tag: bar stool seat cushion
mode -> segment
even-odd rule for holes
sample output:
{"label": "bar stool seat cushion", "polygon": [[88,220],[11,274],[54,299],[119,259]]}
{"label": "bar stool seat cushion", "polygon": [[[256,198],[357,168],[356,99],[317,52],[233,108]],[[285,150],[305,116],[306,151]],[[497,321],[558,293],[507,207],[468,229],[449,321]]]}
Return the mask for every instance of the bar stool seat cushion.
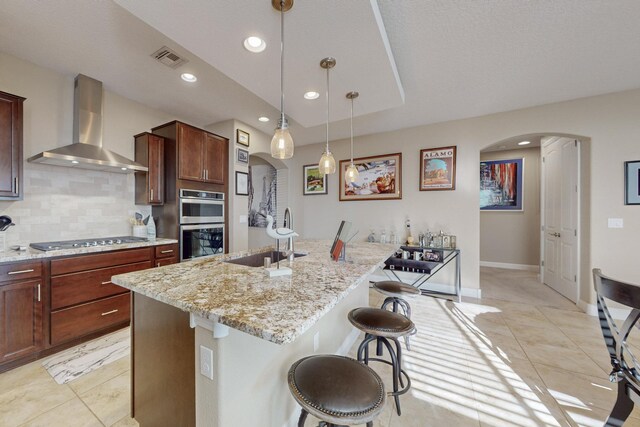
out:
{"label": "bar stool seat cushion", "polygon": [[376,308],[363,308],[355,308],[348,314],[348,318],[352,325],[364,332],[378,336],[395,338],[410,334],[415,328],[414,323],[404,315]]}
{"label": "bar stool seat cushion", "polygon": [[408,284],[396,281],[380,281],[373,284],[373,288],[385,295],[392,297],[411,297],[420,295],[420,290],[417,288]]}
{"label": "bar stool seat cushion", "polygon": [[333,355],[318,355],[307,357],[299,360],[293,364],[288,373],[288,382],[290,390],[296,401],[309,413],[324,421],[335,424],[362,424],[374,420],[386,405],[386,395],[381,378],[370,368],[354,359]]}

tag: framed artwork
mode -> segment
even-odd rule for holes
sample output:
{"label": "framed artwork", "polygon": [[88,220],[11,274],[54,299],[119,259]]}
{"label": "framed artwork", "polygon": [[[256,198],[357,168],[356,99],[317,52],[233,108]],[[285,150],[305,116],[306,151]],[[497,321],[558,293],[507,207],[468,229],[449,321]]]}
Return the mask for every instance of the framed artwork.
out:
{"label": "framed artwork", "polygon": [[235,195],[249,195],[248,180],[248,173],[243,172],[239,172],[235,171]]}
{"label": "framed artwork", "polygon": [[480,209],[492,211],[523,211],[523,186],[524,158],[516,158],[518,159],[496,160],[488,160],[480,162]]}
{"label": "framed artwork", "polygon": [[249,147],[250,143],[250,134],[240,129],[236,129],[236,143]]}
{"label": "framed artwork", "polygon": [[455,190],[456,164],[456,146],[445,147],[424,149],[420,150],[420,178],[419,191]]}
{"label": "framed artwork", "polygon": [[249,154],[248,150],[240,149],[242,148],[237,148],[236,153],[236,162],[244,164],[248,164],[249,160]]}
{"label": "framed artwork", "polygon": [[640,160],[635,161],[629,161],[625,162],[625,205],[640,205]]}
{"label": "framed artwork", "polygon": [[350,160],[341,160],[339,180],[340,184],[339,201],[402,199],[401,183],[402,173],[402,153],[396,153],[384,155],[374,156],[354,159],[354,163],[358,170],[359,174],[356,182],[347,182],[345,179],[345,172],[350,163]]}
{"label": "framed artwork", "polygon": [[303,195],[324,195],[328,194],[327,183],[327,175],[320,174],[318,164],[312,164],[308,165],[303,165],[303,178],[304,182],[303,189]]}

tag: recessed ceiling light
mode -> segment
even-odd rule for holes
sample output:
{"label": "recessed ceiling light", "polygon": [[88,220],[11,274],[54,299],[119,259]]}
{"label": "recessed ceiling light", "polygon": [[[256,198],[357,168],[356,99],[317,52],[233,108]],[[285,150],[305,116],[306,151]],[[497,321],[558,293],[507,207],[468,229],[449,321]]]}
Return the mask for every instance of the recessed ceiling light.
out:
{"label": "recessed ceiling light", "polygon": [[78,164],[79,162],[75,160],[72,160],[71,163],[74,164]]}
{"label": "recessed ceiling light", "polygon": [[190,73],[185,73],[181,74],[181,76],[182,79],[187,82],[192,83],[197,81],[197,77],[194,75]]}
{"label": "recessed ceiling light", "polygon": [[265,116],[262,116],[257,119],[261,122],[269,122],[270,119],[269,118]]}
{"label": "recessed ceiling light", "polygon": [[260,53],[266,49],[266,42],[260,38],[256,36],[250,36],[245,39],[243,43],[245,49],[253,53]]}
{"label": "recessed ceiling light", "polygon": [[125,171],[128,169],[125,167],[121,167],[121,170]]}
{"label": "recessed ceiling light", "polygon": [[520,142],[517,144],[521,146],[530,144],[530,141],[521,141],[523,142]]}
{"label": "recessed ceiling light", "polygon": [[318,92],[313,91],[309,91],[304,94],[304,98],[309,100],[313,100],[318,98],[320,96]]}

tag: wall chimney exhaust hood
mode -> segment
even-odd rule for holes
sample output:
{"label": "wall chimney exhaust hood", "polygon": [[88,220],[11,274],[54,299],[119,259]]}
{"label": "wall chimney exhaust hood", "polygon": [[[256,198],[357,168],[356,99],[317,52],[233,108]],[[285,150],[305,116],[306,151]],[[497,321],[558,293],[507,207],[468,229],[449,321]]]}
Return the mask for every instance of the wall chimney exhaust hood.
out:
{"label": "wall chimney exhaust hood", "polygon": [[62,147],[42,152],[29,158],[29,162],[76,168],[123,173],[131,173],[137,171],[148,171],[148,168],[125,157],[118,154],[102,148],[102,125],[103,91],[102,82],[80,74],[75,78],[74,89],[74,106],[73,143]]}

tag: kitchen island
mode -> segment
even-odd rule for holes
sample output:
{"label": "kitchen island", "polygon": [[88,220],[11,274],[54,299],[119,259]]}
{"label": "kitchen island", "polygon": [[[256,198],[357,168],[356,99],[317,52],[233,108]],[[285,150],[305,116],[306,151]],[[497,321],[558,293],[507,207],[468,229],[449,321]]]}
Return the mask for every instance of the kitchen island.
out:
{"label": "kitchen island", "polygon": [[202,260],[196,260],[157,269],[114,276],[111,281],[134,292],[132,311],[133,367],[132,412],[141,425],[190,425],[218,427],[294,425],[297,408],[288,391],[286,380],[288,368],[297,359],[313,353],[346,353],[359,336],[346,317],[351,308],[368,305],[368,276],[397,249],[395,245],[364,243],[350,244],[347,250],[347,262],[334,262],[329,257],[330,241],[296,241],[296,251],[308,254],[285,263],[293,269],[291,276],[269,278],[263,268],[246,266],[227,262],[251,254],[247,252]]}

